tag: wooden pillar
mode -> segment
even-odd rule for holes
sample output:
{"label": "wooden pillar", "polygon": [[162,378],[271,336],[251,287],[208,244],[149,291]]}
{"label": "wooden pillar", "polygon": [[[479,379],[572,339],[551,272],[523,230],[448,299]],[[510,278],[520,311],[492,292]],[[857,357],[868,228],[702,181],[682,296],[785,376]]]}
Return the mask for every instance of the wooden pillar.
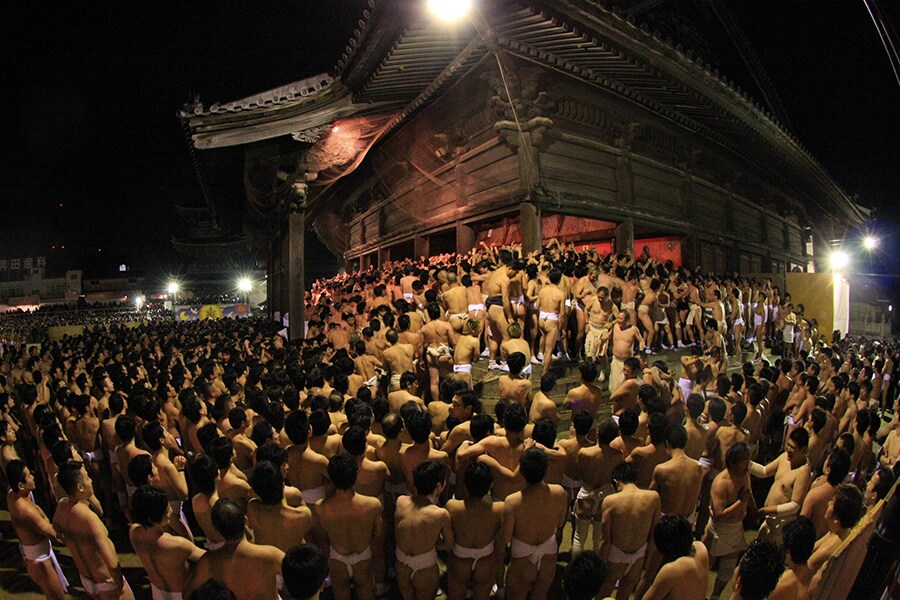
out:
{"label": "wooden pillar", "polygon": [[457,223],[456,228],[456,247],[457,253],[464,254],[469,252],[475,245],[475,233],[473,228],[467,225]]}
{"label": "wooden pillar", "polygon": [[414,237],[414,258],[417,259],[425,257],[426,259],[429,255],[429,239],[424,236],[418,235]]}
{"label": "wooden pillar", "polygon": [[275,275],[274,256],[275,254],[273,249],[275,244],[274,240],[270,240],[266,250],[266,282],[267,316],[270,320],[274,318],[274,313],[277,309],[275,305],[274,294],[276,273]]}
{"label": "wooden pillar", "polygon": [[288,262],[287,279],[285,283],[288,287],[289,339],[293,341],[304,338],[305,307],[304,302],[305,286],[304,271],[305,210],[300,208],[290,213],[288,217],[287,230]]}
{"label": "wooden pillar", "polygon": [[389,249],[380,245],[377,250],[377,263],[376,268],[380,268],[384,263],[390,260],[390,256]]}
{"label": "wooden pillar", "polygon": [[522,202],[520,205],[520,227],[523,253],[527,254],[541,249],[542,241],[542,234],[541,213],[540,209],[530,202]]}
{"label": "wooden pillar", "polygon": [[618,253],[626,253],[630,255],[634,255],[634,225],[632,217],[628,217],[616,227],[615,250]]}

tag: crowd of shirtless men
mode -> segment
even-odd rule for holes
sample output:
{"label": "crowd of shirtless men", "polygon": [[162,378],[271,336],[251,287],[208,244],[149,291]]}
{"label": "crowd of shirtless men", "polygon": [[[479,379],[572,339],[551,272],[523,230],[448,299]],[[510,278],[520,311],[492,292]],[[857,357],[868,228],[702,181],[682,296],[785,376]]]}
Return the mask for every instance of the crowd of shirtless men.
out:
{"label": "crowd of shirtless men", "polygon": [[[867,510],[891,490],[900,447],[893,345],[825,341],[771,282],[701,275],[644,257],[602,256],[554,243],[537,254],[482,246],[468,254],[397,263],[316,282],[308,292],[306,339],[287,343],[275,323],[252,319],[114,326],[38,346],[0,345],[0,465],[8,487],[8,507],[27,573],[49,599],[64,598],[68,584],[52,547],[64,543],[87,596],[103,600],[135,597],[123,569],[108,530],[125,527],[155,599],[306,600],[325,590],[337,600],[368,600],[398,592],[404,600],[530,598],[706,599],[711,569],[717,571],[712,598],[719,598],[731,581],[732,599],[805,598],[818,586],[834,552]],[[478,362],[499,373],[499,402],[486,411],[478,392]],[[554,361],[570,361],[581,382],[558,395]],[[678,374],[649,355],[663,347],[683,347]],[[557,575],[558,551],[565,535],[572,548],[565,571]],[[752,478],[772,481],[768,492],[754,498]],[[571,430],[559,435],[560,413],[571,416]],[[531,367],[542,366],[539,388],[532,390]],[[748,547],[744,530],[760,529]]]}

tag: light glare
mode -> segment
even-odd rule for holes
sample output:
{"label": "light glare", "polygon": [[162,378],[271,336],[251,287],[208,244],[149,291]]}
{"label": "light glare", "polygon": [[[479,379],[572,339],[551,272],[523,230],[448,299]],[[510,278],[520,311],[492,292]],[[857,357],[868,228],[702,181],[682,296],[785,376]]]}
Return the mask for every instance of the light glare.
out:
{"label": "light glare", "polygon": [[863,244],[866,250],[872,250],[877,247],[879,242],[878,238],[870,235],[866,235],[863,240]]}
{"label": "light glare", "polygon": [[240,279],[239,280],[237,286],[239,291],[246,293],[251,291],[253,286],[252,282],[249,278],[245,277]]}
{"label": "light glare", "polygon": [[457,21],[466,15],[470,11],[472,3],[471,0],[428,0],[428,8],[435,16],[442,20],[450,22]]}
{"label": "light glare", "polygon": [[166,290],[168,294],[177,294],[179,290],[179,285],[178,283],[173,281],[168,283]]}
{"label": "light glare", "polygon": [[849,265],[850,259],[849,255],[843,251],[836,251],[831,254],[831,265],[833,270],[837,271],[845,269]]}

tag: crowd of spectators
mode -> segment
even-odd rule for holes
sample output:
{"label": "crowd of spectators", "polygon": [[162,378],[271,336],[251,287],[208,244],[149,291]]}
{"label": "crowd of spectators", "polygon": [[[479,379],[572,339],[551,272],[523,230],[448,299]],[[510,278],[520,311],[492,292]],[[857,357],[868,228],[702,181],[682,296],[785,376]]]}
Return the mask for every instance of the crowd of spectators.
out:
{"label": "crowd of spectators", "polygon": [[[733,599],[798,598],[817,590],[834,554],[893,487],[900,448],[895,345],[879,341],[827,339],[771,281],[700,273],[646,257],[608,256],[553,243],[538,252],[480,246],[470,253],[398,262],[313,283],[308,293],[306,338],[289,343],[277,322],[251,318],[177,322],[164,314],[129,328],[113,320],[58,341],[0,343],[0,465],[10,487],[7,501],[27,572],[48,598],[63,598],[71,574],[93,598],[133,598],[132,586],[157,598],[315,599],[324,588],[337,600],[400,595],[405,600],[432,600],[441,586],[449,598],[631,598],[706,598],[712,570],[714,599],[731,586]],[[483,360],[500,373],[496,406],[484,406],[471,366]],[[132,550],[146,575],[125,578],[118,554]],[[555,386],[560,367],[578,371],[580,383],[564,393]],[[572,548],[564,575],[556,577],[561,540]],[[110,541],[109,529],[128,524],[128,543]],[[61,570],[52,544],[69,548]],[[572,430],[559,431],[563,410],[571,415]],[[10,320],[56,317],[17,314]],[[664,349],[670,361],[649,359]],[[759,531],[748,547],[746,531]]]}

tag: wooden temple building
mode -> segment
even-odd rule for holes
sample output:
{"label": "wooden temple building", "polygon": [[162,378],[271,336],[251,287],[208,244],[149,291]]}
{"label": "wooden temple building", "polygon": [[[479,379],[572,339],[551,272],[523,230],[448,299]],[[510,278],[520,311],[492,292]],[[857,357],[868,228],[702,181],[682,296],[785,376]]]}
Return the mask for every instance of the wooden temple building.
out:
{"label": "wooden temple building", "polygon": [[713,272],[772,273],[809,268],[827,242],[864,219],[858,208],[781,122],[727,78],[673,42],[589,0],[480,0],[471,14],[455,24],[437,20],[427,9],[425,0],[371,0],[334,71],[229,103],[185,105],[180,115],[203,179],[224,155],[239,157],[243,171],[226,175],[243,179],[247,205],[243,227],[267,256],[270,309],[279,313],[302,314],[303,236],[310,227],[349,269],[362,269],[390,260],[469,250],[474,244],[520,242],[528,250],[551,238],[618,251],[643,252]]}

